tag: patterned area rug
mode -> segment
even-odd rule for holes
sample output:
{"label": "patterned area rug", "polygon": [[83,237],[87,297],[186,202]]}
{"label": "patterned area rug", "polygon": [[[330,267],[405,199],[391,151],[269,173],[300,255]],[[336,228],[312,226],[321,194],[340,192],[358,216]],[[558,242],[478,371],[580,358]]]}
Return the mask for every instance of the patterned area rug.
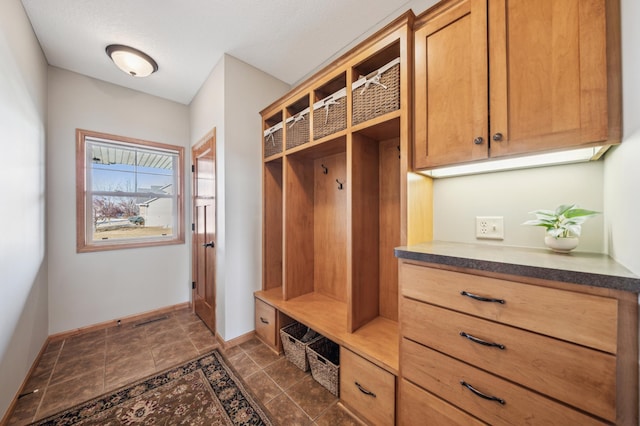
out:
{"label": "patterned area rug", "polygon": [[265,412],[245,388],[243,384],[218,351],[214,350],[182,365],[139,381],[34,423],[36,425],[208,425],[273,425]]}

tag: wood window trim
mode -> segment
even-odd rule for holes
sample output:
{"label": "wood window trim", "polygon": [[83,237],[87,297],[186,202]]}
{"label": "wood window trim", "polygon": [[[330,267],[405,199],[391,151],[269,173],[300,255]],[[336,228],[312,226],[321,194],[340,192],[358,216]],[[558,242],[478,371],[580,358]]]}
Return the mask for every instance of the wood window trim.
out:
{"label": "wood window trim", "polygon": [[[181,244],[185,244],[184,207],[184,147],[109,134],[81,129],[76,129],[76,251],[79,253],[126,249]],[[178,156],[179,169],[177,173],[176,205],[177,217],[174,238],[145,241],[120,241],[107,244],[98,244],[88,241],[86,222],[87,218],[85,181],[86,183],[85,150],[87,137],[131,144],[153,149],[162,149],[176,152]]]}

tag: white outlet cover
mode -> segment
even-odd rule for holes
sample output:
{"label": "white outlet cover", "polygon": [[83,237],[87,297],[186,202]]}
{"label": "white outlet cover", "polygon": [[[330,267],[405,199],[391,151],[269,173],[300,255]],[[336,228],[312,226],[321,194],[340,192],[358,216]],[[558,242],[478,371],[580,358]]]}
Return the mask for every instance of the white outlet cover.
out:
{"label": "white outlet cover", "polygon": [[476,238],[481,239],[504,240],[504,218],[501,216],[476,216]]}

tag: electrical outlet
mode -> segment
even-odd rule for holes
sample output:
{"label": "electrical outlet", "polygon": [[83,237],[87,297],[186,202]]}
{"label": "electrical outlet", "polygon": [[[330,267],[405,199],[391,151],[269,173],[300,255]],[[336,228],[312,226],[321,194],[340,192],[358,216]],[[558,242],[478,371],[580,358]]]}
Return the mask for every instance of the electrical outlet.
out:
{"label": "electrical outlet", "polygon": [[487,239],[504,240],[504,221],[502,216],[476,216],[476,239]]}

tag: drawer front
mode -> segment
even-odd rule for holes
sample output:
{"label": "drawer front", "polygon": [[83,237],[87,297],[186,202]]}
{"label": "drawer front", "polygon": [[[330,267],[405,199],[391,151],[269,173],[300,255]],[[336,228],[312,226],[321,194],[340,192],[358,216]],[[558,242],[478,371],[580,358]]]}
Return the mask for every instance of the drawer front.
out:
{"label": "drawer front", "polygon": [[478,426],[486,424],[461,411],[453,406],[407,381],[403,379],[400,381],[398,414],[399,420],[399,425],[405,426],[411,426],[419,424],[427,424],[430,426]]}
{"label": "drawer front", "polygon": [[257,335],[266,343],[275,348],[276,344],[276,309],[261,300],[255,298],[255,330]]}
{"label": "drawer front", "polygon": [[[400,358],[403,377],[411,381],[465,411],[492,425],[550,424],[565,425],[596,425],[602,422],[531,391],[461,362],[409,340],[402,338]],[[483,398],[465,386],[469,386],[486,396],[501,399],[504,403]]]}
{"label": "drawer front", "polygon": [[[617,353],[617,335],[618,305],[616,299],[586,294],[455,272],[402,263],[400,270],[400,282],[402,295],[425,302],[525,329],[579,344],[610,353]],[[476,296],[495,301],[483,301],[472,298]]]}
{"label": "drawer front", "polygon": [[[402,313],[401,334],[412,340],[493,373],[516,382],[603,418],[614,421],[616,417],[615,401],[616,393],[616,358],[612,355],[522,330],[408,299],[402,298]],[[486,343],[500,345],[487,347]]]}
{"label": "drawer front", "polygon": [[341,347],[340,352],[340,396],[344,404],[373,425],[393,425],[395,420],[395,376],[371,363],[353,352]]}

